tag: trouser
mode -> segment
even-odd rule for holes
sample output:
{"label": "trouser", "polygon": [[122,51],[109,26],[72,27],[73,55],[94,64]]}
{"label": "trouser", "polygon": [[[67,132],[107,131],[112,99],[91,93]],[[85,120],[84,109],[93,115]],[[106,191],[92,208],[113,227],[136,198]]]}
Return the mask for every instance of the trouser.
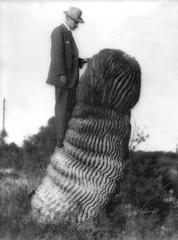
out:
{"label": "trouser", "polygon": [[66,131],[68,127],[68,123],[72,116],[72,112],[74,107],[76,103],[76,88],[71,88],[55,87],[55,97],[56,101],[55,106],[56,127],[57,141],[63,141]]}

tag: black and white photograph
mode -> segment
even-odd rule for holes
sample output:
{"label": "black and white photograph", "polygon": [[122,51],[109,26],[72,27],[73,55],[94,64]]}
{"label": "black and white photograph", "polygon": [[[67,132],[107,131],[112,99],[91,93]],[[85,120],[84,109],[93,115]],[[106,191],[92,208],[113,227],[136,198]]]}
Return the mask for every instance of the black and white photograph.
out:
{"label": "black and white photograph", "polygon": [[109,1],[95,0],[0,0],[0,240],[178,240],[178,74],[178,0],[113,0]]}

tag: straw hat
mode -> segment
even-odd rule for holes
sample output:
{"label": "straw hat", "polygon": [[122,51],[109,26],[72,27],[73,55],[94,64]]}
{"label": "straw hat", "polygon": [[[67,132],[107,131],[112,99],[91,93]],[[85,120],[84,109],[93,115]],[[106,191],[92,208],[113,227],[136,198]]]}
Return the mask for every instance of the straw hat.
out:
{"label": "straw hat", "polygon": [[70,7],[68,11],[64,11],[64,14],[77,22],[82,23],[84,23],[83,19],[81,18],[82,12],[79,8],[75,7]]}

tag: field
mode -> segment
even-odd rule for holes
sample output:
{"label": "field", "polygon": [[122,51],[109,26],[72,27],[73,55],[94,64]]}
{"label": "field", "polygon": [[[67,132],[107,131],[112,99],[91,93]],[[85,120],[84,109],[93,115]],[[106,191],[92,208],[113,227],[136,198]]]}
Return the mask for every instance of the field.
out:
{"label": "field", "polygon": [[36,174],[22,173],[22,171],[15,172],[13,169],[2,169],[0,173],[0,186],[1,190],[0,197],[0,227],[1,225],[0,236],[0,240],[13,239],[23,240],[34,239],[38,240],[57,239],[65,239],[69,240],[80,239],[97,240],[102,239],[111,240],[139,240],[143,239],[148,240],[168,240],[166,239],[174,240],[178,239],[178,202],[175,197],[167,196],[168,207],[165,209],[166,215],[161,219],[156,208],[149,212],[149,211],[127,203],[125,203],[116,195],[108,205],[103,209],[98,217],[92,221],[86,223],[81,226],[70,226],[70,224],[58,226],[40,226],[32,220],[30,212],[30,200],[27,195],[38,186],[44,174],[44,171],[37,175]]}
{"label": "field", "polygon": [[[91,222],[86,223],[81,226],[70,226],[69,224],[61,226],[39,226],[31,219],[29,200],[26,193],[35,186],[37,182],[40,182],[40,178],[30,178],[26,180],[23,179],[24,175],[18,175],[18,187],[13,184],[13,188],[10,190],[10,184],[5,186],[9,188],[4,191],[4,196],[1,192],[1,203],[3,202],[2,197],[6,198],[6,202],[1,207],[1,232],[0,239],[4,240],[9,239],[27,240],[30,239],[42,240],[53,239],[66,239],[70,240],[79,239],[97,240],[101,239],[106,240],[139,240],[143,239],[148,240],[168,240],[166,239],[174,240],[178,239],[178,204],[175,200],[170,206],[169,212],[162,222],[158,218],[157,213],[153,211],[149,213],[130,205],[131,204],[116,203],[114,207],[114,211],[107,212],[108,210],[108,206],[102,210],[99,216]],[[14,177],[8,172],[8,176]],[[6,183],[8,181],[6,176]],[[27,183],[28,188],[25,187]],[[7,208],[10,210],[7,212]]]}

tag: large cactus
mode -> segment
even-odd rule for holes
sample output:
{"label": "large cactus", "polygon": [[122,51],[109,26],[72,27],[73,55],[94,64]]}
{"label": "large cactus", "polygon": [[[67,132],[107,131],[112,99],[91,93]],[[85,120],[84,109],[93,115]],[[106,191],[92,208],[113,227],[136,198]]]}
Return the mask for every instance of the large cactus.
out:
{"label": "large cactus", "polygon": [[131,130],[130,121],[130,109],[137,103],[140,93],[140,88],[141,72],[138,62],[134,59],[120,50],[105,49],[101,51],[90,60],[86,69],[81,78],[77,93],[77,103],[74,109],[72,118],[69,123],[69,127],[66,133],[63,148],[57,149],[51,158],[51,162],[47,169],[47,173],[32,200],[32,208],[33,216],[40,222],[46,223],[53,222],[55,223],[71,219],[78,222],[82,222],[96,215],[101,207],[108,201],[111,194],[115,190],[116,182],[122,174],[124,165],[128,152],[128,144]]}

